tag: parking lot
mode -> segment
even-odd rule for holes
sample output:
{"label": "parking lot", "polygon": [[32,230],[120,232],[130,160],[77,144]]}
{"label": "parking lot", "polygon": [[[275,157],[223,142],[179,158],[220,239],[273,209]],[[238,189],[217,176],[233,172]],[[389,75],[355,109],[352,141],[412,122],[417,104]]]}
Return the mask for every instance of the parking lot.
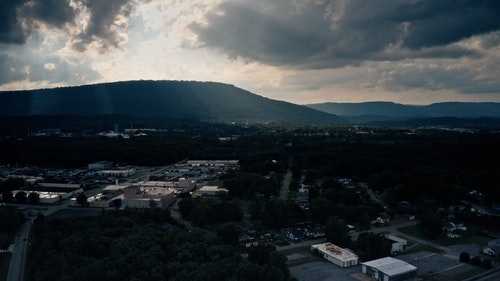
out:
{"label": "parking lot", "polygon": [[[442,275],[448,277],[452,277],[462,275],[472,271],[477,270],[477,268],[469,264],[463,263],[454,258],[446,255],[423,251],[423,252],[398,256],[396,258],[403,260],[417,267],[417,275],[421,277],[436,274]],[[348,281],[371,280],[362,274],[360,265],[348,268],[341,268],[325,260],[317,260],[296,265],[290,266],[290,273],[296,278],[301,281]],[[289,256],[292,258],[298,258],[308,260],[302,257]],[[303,251],[301,255],[307,255]]]}

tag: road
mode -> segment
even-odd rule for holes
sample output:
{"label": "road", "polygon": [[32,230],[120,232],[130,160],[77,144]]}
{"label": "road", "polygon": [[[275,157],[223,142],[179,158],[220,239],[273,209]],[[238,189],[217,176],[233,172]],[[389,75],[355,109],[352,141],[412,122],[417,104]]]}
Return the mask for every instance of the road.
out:
{"label": "road", "polygon": [[12,253],[10,263],[8,274],[7,281],[17,281],[24,280],[25,262],[26,261],[28,237],[30,229],[32,224],[32,220],[30,219],[23,224],[18,231],[16,235],[15,242],[10,248]]}
{"label": "road", "polygon": [[[25,266],[29,240],[29,235],[31,228],[33,224],[33,219],[31,216],[20,228],[16,234],[15,242],[10,246],[11,252],[11,257],[7,279],[7,281],[20,281],[24,280]],[[69,199],[61,202],[61,203],[51,206],[49,206],[41,212],[45,217],[63,208],[69,204]]]}
{"label": "road", "polygon": [[289,198],[288,197],[288,193],[292,178],[292,172],[289,168],[283,179],[282,185],[280,191],[280,198],[285,199]]}

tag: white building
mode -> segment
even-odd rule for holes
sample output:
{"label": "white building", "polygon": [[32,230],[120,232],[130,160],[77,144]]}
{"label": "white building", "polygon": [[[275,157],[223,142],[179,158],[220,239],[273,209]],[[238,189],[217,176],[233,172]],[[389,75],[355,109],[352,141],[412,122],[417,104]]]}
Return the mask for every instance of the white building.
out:
{"label": "white building", "polygon": [[198,192],[199,192],[200,196],[205,197],[217,196],[222,193],[228,193],[228,189],[222,188],[218,186],[202,186],[204,187],[200,188]]}
{"label": "white building", "polygon": [[411,279],[416,277],[417,267],[414,266],[401,260],[390,257],[383,258],[362,263],[362,273],[366,274],[366,275],[379,281],[401,281]]}
{"label": "white building", "polygon": [[311,246],[311,252],[321,255],[322,257],[331,262],[342,268],[354,266],[359,264],[359,259],[357,255],[348,249],[344,249],[337,246],[331,243],[324,243],[320,244],[316,244]]}
{"label": "white building", "polygon": [[146,208],[157,207],[161,208],[165,207],[169,205],[175,201],[175,190],[171,188],[157,187],[147,187],[135,185],[127,187],[124,191],[124,196],[123,205],[134,208]]}

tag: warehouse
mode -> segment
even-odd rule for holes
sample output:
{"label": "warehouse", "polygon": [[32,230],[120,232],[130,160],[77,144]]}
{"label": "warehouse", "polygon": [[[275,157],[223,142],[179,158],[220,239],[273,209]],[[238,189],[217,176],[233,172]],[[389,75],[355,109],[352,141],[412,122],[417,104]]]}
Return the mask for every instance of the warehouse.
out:
{"label": "warehouse", "polygon": [[411,279],[416,277],[417,267],[403,261],[390,257],[383,258],[362,263],[362,272],[368,276],[380,281],[401,281]]}
{"label": "warehouse", "polygon": [[358,265],[359,261],[358,256],[349,250],[341,248],[333,244],[329,243],[324,243],[320,244],[316,244],[311,246],[311,252],[321,256],[327,260],[343,268]]}

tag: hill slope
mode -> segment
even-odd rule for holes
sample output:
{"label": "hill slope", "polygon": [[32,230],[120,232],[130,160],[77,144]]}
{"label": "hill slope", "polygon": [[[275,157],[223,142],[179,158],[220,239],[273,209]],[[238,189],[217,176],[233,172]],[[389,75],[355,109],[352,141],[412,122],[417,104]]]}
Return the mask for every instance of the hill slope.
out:
{"label": "hill slope", "polygon": [[389,102],[366,102],[362,103],[328,103],[310,104],[305,106],[328,113],[334,114],[351,119],[355,119],[368,121],[373,120],[405,119],[422,118],[448,117],[467,118],[490,117],[500,117],[500,103],[496,103],[486,102],[482,103],[460,102],[455,102],[437,103],[424,106],[406,105]]}
{"label": "hill slope", "polygon": [[167,81],[130,81],[71,87],[23,91],[0,92],[0,116],[71,115],[87,116],[116,114],[139,117],[153,117],[175,119],[193,119],[205,121],[230,122],[307,124],[338,124],[347,122],[337,116],[302,106],[280,101],[268,99],[227,84],[208,82]]}

